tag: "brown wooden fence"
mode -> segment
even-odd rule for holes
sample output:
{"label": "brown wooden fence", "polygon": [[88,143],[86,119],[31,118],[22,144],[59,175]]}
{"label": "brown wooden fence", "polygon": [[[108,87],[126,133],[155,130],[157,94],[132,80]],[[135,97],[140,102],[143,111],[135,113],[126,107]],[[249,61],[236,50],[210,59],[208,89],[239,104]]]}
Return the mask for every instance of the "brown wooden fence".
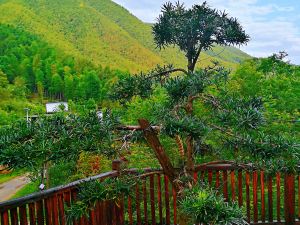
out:
{"label": "brown wooden fence", "polygon": [[[246,214],[246,219],[253,224],[300,224],[299,220],[300,216],[300,178],[298,175],[277,173],[273,175],[267,175],[262,171],[255,170],[249,166],[239,166],[224,162],[217,162],[195,167],[194,178],[196,182],[203,181],[217,188],[227,201],[237,201],[239,205],[244,207]],[[78,225],[112,225],[135,224],[139,225],[146,224],[178,224],[180,220],[180,216],[177,211],[177,196],[168,179],[160,170],[145,169],[144,172],[148,174],[143,177],[141,184],[137,184],[133,192],[133,197],[121,197],[121,201],[117,203],[109,201],[98,202],[88,217],[81,218],[80,221],[72,221],[71,224]],[[113,166],[113,171],[58,187],[17,199],[0,203],[0,225],[45,225],[63,225],[67,224],[65,213],[65,207],[76,200],[77,188],[80,183],[92,180],[119,176],[118,167],[116,163]],[[129,173],[137,173],[137,170],[132,169],[126,171]]]}

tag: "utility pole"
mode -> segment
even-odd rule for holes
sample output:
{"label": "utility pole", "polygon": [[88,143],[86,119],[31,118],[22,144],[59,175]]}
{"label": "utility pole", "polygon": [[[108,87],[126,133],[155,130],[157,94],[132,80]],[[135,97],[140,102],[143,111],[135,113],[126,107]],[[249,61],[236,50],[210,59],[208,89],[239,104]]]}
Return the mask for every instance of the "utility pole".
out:
{"label": "utility pole", "polygon": [[29,125],[29,113],[30,109],[28,108],[24,108],[24,109],[26,113],[26,114],[27,128]]}

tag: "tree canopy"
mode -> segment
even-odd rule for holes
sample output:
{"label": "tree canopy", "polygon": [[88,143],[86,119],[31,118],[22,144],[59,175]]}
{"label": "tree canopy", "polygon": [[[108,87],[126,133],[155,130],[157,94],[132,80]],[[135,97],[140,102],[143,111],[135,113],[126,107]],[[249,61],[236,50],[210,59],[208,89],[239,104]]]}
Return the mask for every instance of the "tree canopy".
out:
{"label": "tree canopy", "polygon": [[184,4],[178,2],[175,4],[168,2],[162,6],[162,14],[158,17],[157,22],[153,27],[154,41],[160,49],[170,45],[176,45],[187,55],[185,55],[188,60],[188,71],[194,71],[196,64],[201,52],[210,49],[215,45],[225,46],[246,44],[249,40],[249,36],[245,32],[236,18],[229,17],[227,13],[212,8],[205,2],[200,5],[195,5],[189,9],[185,8]]}

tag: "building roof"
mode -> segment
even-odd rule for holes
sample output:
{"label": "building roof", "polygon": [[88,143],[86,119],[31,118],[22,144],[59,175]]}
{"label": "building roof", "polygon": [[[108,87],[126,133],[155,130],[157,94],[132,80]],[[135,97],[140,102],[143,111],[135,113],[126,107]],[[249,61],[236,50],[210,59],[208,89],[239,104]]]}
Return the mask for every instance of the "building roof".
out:
{"label": "building roof", "polygon": [[68,111],[68,103],[66,102],[56,102],[54,103],[47,103],[46,106],[46,113],[52,113],[64,111]]}

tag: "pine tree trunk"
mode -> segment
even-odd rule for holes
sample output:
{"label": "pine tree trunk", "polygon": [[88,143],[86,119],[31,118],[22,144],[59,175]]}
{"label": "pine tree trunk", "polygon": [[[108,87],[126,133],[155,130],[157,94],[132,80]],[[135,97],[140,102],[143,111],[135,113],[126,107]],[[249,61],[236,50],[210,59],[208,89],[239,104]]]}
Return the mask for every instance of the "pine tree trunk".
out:
{"label": "pine tree trunk", "polygon": [[176,181],[178,177],[176,170],[171,163],[170,159],[165,152],[157,136],[157,134],[155,130],[151,128],[150,124],[147,120],[143,119],[139,119],[138,121],[144,133],[145,138],[152,149],[153,149],[156,156],[164,172],[168,177],[173,186],[177,192],[182,189],[181,184],[177,183]]}
{"label": "pine tree trunk", "polygon": [[192,58],[188,58],[188,72],[193,72],[194,71],[194,67],[193,60]]}

